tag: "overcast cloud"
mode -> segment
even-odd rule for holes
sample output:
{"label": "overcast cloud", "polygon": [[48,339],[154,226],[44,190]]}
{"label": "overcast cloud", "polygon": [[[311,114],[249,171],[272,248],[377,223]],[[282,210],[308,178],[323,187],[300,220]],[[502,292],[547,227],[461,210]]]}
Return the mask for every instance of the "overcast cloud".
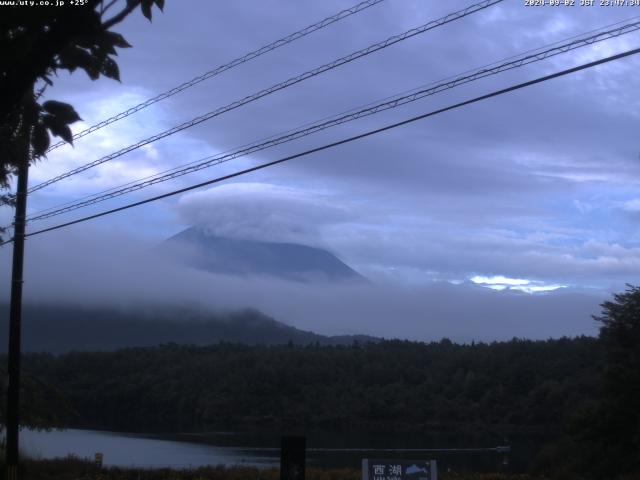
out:
{"label": "overcast cloud", "polygon": [[[142,283],[133,278],[152,270],[153,261],[122,260],[124,249],[105,248],[103,237],[116,231],[122,245],[133,243],[140,252],[191,225],[203,222],[219,235],[305,243],[326,248],[374,282],[355,293],[330,286],[317,290],[261,279],[246,285],[236,280],[215,280],[228,291],[225,296],[262,309],[278,319],[324,333],[353,332],[392,335],[391,320],[401,336],[421,338],[446,335],[461,339],[594,333],[589,314],[597,312],[597,304],[628,283],[637,283],[640,269],[640,141],[637,133],[640,114],[640,58],[632,57],[454,111],[231,181],[29,240],[26,253],[43,261],[31,260],[25,291],[33,297],[66,284],[70,270],[61,266],[53,277],[46,261],[77,262],[81,251],[85,283],[69,279],[69,291],[97,284],[96,298],[117,299]],[[29,201],[32,212],[131,181],[517,54],[638,15],[636,7],[525,7],[522,0],[505,2],[269,96],[34,194]],[[312,2],[215,2],[190,0],[168,2],[164,14],[156,14],[152,24],[135,14],[117,29],[135,46],[119,55],[123,84],[105,80],[91,82],[82,74],[61,77],[47,97],[73,103],[84,120],[77,131],[260,46],[352,5],[356,0]],[[31,170],[32,185],[302,72],[470,4],[466,1],[390,0],[199,85],[76,142],[76,147],[61,147]],[[639,34],[635,33],[460,87],[395,110],[385,112],[86,209],[30,226],[35,229],[194,183],[372,129],[545,74],[638,46]],[[562,287],[551,294],[493,291],[470,279],[499,277],[523,280],[533,287]],[[182,292],[177,272],[158,287]],[[322,305],[325,316],[306,311],[307,305]],[[303,300],[294,305],[274,300],[292,296]],[[143,296],[151,298],[156,285],[152,281]],[[7,248],[2,249],[3,263],[9,266]],[[89,283],[90,274],[101,277],[99,282]],[[82,238],[82,248],[69,247]]]}
{"label": "overcast cloud", "polygon": [[[565,335],[596,334],[596,323],[590,317],[602,299],[595,293],[557,291],[541,295],[533,295],[516,291],[494,291],[469,282],[457,285],[446,282],[435,282],[411,286],[394,283],[346,284],[317,283],[312,285],[267,277],[239,277],[209,274],[181,266],[154,253],[144,241],[132,241],[130,235],[76,231],[52,234],[49,239],[42,238],[29,241],[30,253],[25,266],[25,277],[29,280],[25,295],[26,302],[100,305],[120,309],[172,305],[203,307],[218,310],[252,307],[290,325],[328,335],[364,333],[389,338],[406,338],[429,341],[447,337],[460,342],[502,340],[517,337],[543,339]],[[3,249],[0,259],[8,264],[9,250]],[[1,286],[7,288],[9,283],[5,274]]]}

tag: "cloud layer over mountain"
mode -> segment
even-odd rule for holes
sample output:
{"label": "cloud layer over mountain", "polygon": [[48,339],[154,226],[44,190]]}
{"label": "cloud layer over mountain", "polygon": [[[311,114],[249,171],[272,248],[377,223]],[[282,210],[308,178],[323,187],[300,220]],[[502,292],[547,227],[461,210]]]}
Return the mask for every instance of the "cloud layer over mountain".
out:
{"label": "cloud layer over mountain", "polygon": [[[446,337],[461,341],[507,339],[514,337],[542,338],[595,333],[595,323],[589,316],[598,312],[598,303],[605,299],[598,294],[562,291],[539,295],[508,291],[497,292],[469,283],[458,285],[436,282],[414,287],[379,284],[346,285],[337,283],[305,284],[275,279],[266,276],[242,277],[209,274],[180,266],[155,254],[144,241],[133,242],[129,236],[94,231],[81,233],[62,232],[29,241],[25,277],[25,301],[129,308],[150,305],[156,307],[180,305],[187,306],[199,305],[216,310],[254,307],[278,320],[299,328],[329,335],[359,333],[387,337],[420,340],[435,340]],[[9,279],[8,271],[3,270],[2,287],[8,292]],[[2,249],[0,259],[7,263],[10,250]]]}

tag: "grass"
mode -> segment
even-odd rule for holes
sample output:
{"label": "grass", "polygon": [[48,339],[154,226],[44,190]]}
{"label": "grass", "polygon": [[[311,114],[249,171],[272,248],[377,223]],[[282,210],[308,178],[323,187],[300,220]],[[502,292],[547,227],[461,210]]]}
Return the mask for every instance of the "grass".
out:
{"label": "grass", "polygon": [[[41,460],[26,460],[22,466],[20,479],[33,480],[280,480],[280,473],[278,468],[264,469],[244,466],[240,467],[212,466],[181,470],[169,469],[145,469],[110,467],[99,469],[90,461],[74,457],[68,457],[63,459]],[[329,469],[307,468],[305,480],[361,480],[361,471],[357,469]],[[438,477],[442,480],[544,480],[540,477],[524,475],[484,474],[465,474],[443,473]],[[2,464],[0,479],[4,479],[5,471]]]}

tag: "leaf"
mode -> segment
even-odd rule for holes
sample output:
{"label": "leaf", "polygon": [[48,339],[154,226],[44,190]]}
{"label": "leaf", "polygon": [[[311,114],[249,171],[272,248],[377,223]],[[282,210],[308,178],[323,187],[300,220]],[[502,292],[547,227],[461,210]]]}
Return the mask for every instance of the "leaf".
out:
{"label": "leaf", "polygon": [[96,66],[95,61],[91,63],[82,67],[90,78],[92,80],[96,80],[98,79],[100,74],[100,70],[98,66]]}
{"label": "leaf", "polygon": [[152,8],[153,0],[141,0],[141,7],[143,15],[149,20],[151,21],[152,17]]}
{"label": "leaf", "polygon": [[66,103],[51,100],[43,103],[42,108],[48,113],[54,116],[58,119],[64,124],[68,124],[73,123],[81,119],[79,115],[71,105]]}
{"label": "leaf", "polygon": [[83,69],[92,80],[98,79],[100,72],[100,67],[101,61],[93,54],[81,48],[78,48],[75,50],[73,59],[78,67]]}
{"label": "leaf", "polygon": [[75,44],[76,44],[81,47],[87,49],[91,48],[94,44],[95,42],[93,37],[89,35],[84,34],[86,35],[80,35],[76,36],[75,40]]}
{"label": "leaf", "polygon": [[70,73],[74,73],[77,68],[77,65],[64,61],[61,54],[59,61],[56,66],[56,69],[60,68],[69,70]]}
{"label": "leaf", "polygon": [[98,78],[100,73],[99,64],[94,56],[85,50],[76,46],[72,46],[63,50],[59,55],[61,62],[60,67],[71,71],[72,72],[78,67],[83,69],[93,81]]}
{"label": "leaf", "polygon": [[73,135],[70,128],[66,125],[59,129],[59,130],[57,134],[59,136],[69,144],[73,144]]}
{"label": "leaf", "polygon": [[35,157],[39,157],[44,155],[49,147],[50,143],[50,138],[46,128],[44,124],[38,123],[34,128],[32,135],[31,144],[33,148],[33,152]]}
{"label": "leaf", "polygon": [[163,11],[165,3],[165,0],[155,0],[155,3],[160,10]]}
{"label": "leaf", "polygon": [[60,137],[68,143],[73,144],[73,137],[70,128],[65,123],[61,122],[58,118],[51,115],[45,115],[42,119],[43,124],[50,130],[53,135]]}
{"label": "leaf", "polygon": [[112,42],[108,37],[104,36],[98,40],[99,46],[99,50],[107,55],[117,55],[117,53]]}
{"label": "leaf", "polygon": [[111,42],[113,46],[121,48],[130,48],[132,47],[121,34],[115,32],[107,31],[103,33]]}
{"label": "leaf", "polygon": [[112,59],[107,57],[102,63],[101,72],[104,76],[120,81],[120,77],[119,70],[117,63]]}

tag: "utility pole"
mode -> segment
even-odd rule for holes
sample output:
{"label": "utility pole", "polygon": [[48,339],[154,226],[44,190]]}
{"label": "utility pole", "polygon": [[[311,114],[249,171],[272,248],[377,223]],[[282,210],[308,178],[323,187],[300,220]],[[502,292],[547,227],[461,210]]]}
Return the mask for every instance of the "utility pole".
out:
{"label": "utility pole", "polygon": [[19,406],[20,384],[21,336],[21,324],[24,251],[28,174],[30,155],[30,129],[23,118],[22,135],[23,148],[17,174],[17,180],[16,203],[14,225],[12,270],[10,311],[8,357],[8,373],[6,435],[6,448],[7,480],[18,480],[19,450]]}

